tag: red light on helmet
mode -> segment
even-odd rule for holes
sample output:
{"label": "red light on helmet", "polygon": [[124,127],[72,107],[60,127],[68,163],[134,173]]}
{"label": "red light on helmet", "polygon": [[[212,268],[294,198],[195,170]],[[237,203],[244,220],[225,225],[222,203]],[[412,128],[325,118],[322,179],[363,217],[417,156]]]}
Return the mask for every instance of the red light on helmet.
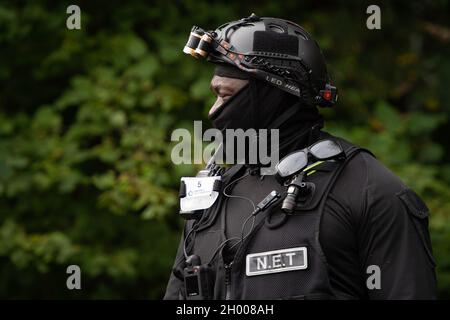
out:
{"label": "red light on helmet", "polygon": [[337,92],[337,88],[329,84],[326,84],[324,90],[319,90],[319,94],[316,98],[318,99],[319,103],[319,105],[324,106],[332,106],[337,102],[338,96]]}
{"label": "red light on helmet", "polygon": [[323,93],[323,98],[326,100],[330,101],[332,98],[332,92],[328,90],[325,90]]}

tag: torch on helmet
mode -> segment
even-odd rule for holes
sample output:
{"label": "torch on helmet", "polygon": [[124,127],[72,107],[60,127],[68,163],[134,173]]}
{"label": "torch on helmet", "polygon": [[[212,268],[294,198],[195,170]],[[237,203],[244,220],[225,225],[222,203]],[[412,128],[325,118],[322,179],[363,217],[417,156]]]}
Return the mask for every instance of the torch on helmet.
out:
{"label": "torch on helmet", "polygon": [[212,63],[232,65],[256,78],[267,82],[287,92],[297,96],[307,103],[326,107],[333,106],[337,101],[337,89],[331,84],[323,55],[316,41],[300,26],[290,21],[276,18],[260,17],[253,14],[246,18],[224,24],[213,31],[207,31],[195,25],[192,29],[189,38],[183,50],[187,54],[197,58],[205,58]]}

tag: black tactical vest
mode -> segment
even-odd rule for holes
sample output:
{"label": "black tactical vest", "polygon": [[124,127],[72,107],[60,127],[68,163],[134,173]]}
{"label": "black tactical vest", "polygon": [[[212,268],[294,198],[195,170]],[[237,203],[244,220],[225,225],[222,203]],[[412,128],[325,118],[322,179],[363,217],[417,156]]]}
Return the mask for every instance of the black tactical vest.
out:
{"label": "black tactical vest", "polygon": [[[347,158],[341,162],[327,162],[315,168],[316,172],[306,178],[313,184],[313,193],[300,199],[293,214],[287,215],[281,211],[281,200],[258,215],[253,230],[238,249],[231,264],[224,263],[222,255],[218,254],[211,263],[214,274],[214,299],[314,299],[357,298],[337,296],[332,292],[327,269],[327,263],[319,241],[319,230],[322,213],[328,194],[343,168],[353,156],[362,151],[370,152],[339,138],[323,133],[321,139],[330,138],[338,141],[344,149]],[[194,240],[187,243],[187,253],[200,256],[202,263],[209,262],[218,246],[226,239],[222,219],[219,215],[220,209],[227,199],[222,195],[213,207],[207,210],[200,221],[196,222],[196,229]],[[225,186],[243,167],[236,165],[226,172],[223,177]],[[194,223],[190,220],[186,227],[185,234],[190,231]],[[286,188],[278,184],[278,190],[282,191]]]}

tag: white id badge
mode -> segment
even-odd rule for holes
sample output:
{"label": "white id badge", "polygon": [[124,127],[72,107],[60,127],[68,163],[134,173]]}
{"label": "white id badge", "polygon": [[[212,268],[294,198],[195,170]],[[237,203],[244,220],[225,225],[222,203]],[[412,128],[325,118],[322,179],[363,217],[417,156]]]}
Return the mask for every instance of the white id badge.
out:
{"label": "white id badge", "polygon": [[214,191],[214,185],[217,180],[221,180],[221,176],[214,176],[210,177],[181,177],[182,184],[184,181],[186,193],[185,197],[180,198],[180,207],[181,211],[188,211],[201,210],[206,209],[212,206],[218,197],[219,193],[218,191]]}

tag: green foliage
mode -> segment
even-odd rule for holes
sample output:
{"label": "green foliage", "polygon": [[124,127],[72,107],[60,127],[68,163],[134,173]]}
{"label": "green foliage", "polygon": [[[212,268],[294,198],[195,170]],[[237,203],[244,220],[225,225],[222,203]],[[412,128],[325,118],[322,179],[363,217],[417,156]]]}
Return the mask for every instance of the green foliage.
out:
{"label": "green foliage", "polygon": [[[340,90],[340,100],[336,110],[324,110],[327,120],[327,130],[369,148],[390,168],[425,199],[431,211],[431,233],[438,265],[440,297],[450,298],[450,175],[448,131],[450,106],[446,97],[450,75],[448,39],[441,35],[448,31],[448,2],[414,4],[406,1],[382,6],[382,30],[370,31],[365,28],[366,5],[343,1],[321,6],[312,1],[301,2],[287,0],[281,5],[274,1],[213,3],[201,0],[174,3],[134,1],[114,5],[106,1],[78,1],[82,14],[82,30],[70,31],[65,26],[67,3],[33,2],[5,2],[0,5],[0,165],[0,298],[160,298],[169,275],[179,237],[181,222],[176,215],[178,182],[181,175],[194,174],[196,167],[173,165],[170,160],[172,130],[181,127],[191,128],[193,120],[205,119],[213,98],[207,89],[212,66],[187,57],[181,51],[193,23],[212,29],[225,22],[254,13],[265,16],[277,16],[296,21],[313,33],[324,50],[332,77]],[[82,290],[78,292],[66,290],[66,266],[77,263],[82,269]]]}

